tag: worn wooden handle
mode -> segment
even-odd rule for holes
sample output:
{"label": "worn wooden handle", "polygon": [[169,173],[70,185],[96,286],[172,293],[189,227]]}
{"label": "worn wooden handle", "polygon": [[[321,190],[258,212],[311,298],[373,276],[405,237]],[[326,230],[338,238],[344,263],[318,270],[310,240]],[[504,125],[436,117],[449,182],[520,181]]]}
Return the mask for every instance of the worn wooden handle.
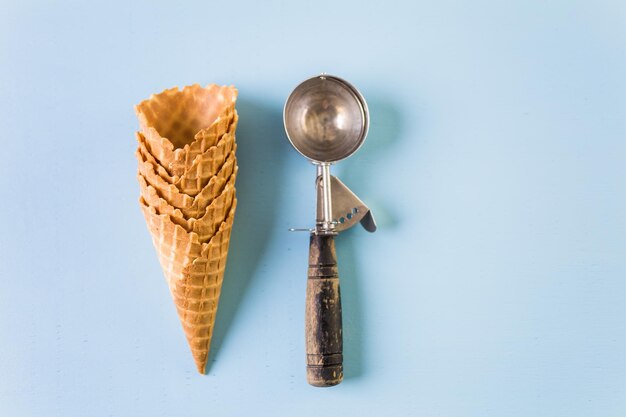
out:
{"label": "worn wooden handle", "polygon": [[339,280],[334,239],[334,235],[328,235],[311,233],[305,314],[306,328],[307,378],[309,384],[319,387],[327,387],[339,384],[343,378],[343,358],[342,313]]}

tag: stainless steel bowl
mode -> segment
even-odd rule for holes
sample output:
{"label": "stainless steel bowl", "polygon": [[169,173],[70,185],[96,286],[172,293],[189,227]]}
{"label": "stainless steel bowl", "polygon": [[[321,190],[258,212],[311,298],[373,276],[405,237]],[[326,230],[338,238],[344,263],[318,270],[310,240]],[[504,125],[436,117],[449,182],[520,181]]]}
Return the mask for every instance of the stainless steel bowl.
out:
{"label": "stainless steel bowl", "polygon": [[369,118],[367,105],[364,99],[355,87],[339,77],[323,74],[304,81],[296,87],[287,100],[285,106],[283,115],[286,132],[290,142],[298,152],[315,163],[330,163],[339,161],[348,157],[358,150],[365,140],[369,125]]}

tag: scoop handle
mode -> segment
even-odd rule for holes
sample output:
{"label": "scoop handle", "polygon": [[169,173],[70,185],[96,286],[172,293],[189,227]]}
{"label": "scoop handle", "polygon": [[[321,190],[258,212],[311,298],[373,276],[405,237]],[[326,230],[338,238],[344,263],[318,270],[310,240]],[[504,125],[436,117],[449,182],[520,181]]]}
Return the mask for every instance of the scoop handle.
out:
{"label": "scoop handle", "polygon": [[327,387],[339,384],[343,379],[343,349],[342,326],[342,313],[338,271],[334,238],[334,234],[318,234],[312,233],[310,239],[310,245],[306,300],[305,321],[307,364],[307,380],[309,384],[318,387]]}

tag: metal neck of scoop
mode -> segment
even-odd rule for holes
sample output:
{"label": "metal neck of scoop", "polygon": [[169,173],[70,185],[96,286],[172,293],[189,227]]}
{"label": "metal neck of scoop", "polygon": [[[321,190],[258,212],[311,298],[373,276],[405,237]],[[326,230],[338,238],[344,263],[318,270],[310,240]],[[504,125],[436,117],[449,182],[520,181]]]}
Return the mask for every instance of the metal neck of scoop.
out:
{"label": "metal neck of scoop", "polygon": [[316,226],[315,233],[320,234],[335,234],[335,224],[332,218],[332,203],[331,184],[330,163],[321,162],[316,164],[317,170],[317,181],[321,181],[321,187],[316,187],[318,190],[318,194],[317,199],[322,198],[322,213],[318,213],[318,217],[316,221]]}

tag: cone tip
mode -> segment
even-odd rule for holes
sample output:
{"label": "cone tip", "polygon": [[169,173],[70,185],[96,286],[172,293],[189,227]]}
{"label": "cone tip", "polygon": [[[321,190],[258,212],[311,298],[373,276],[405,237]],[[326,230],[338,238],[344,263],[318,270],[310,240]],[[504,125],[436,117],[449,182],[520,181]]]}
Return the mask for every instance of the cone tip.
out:
{"label": "cone tip", "polygon": [[198,371],[201,375],[206,375],[206,360],[196,360],[196,367]]}

